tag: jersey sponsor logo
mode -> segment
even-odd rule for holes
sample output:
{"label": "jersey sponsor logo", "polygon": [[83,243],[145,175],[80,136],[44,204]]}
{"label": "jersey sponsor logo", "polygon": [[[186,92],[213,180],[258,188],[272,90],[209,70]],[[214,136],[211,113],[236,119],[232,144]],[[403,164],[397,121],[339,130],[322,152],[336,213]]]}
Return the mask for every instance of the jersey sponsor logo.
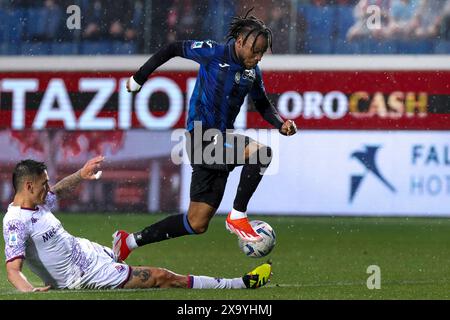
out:
{"label": "jersey sponsor logo", "polygon": [[60,224],[55,227],[53,227],[48,231],[44,234],[42,236],[44,243],[46,242],[55,236],[59,228],[60,228],[63,226]]}
{"label": "jersey sponsor logo", "polygon": [[244,79],[248,80],[252,82],[255,80],[255,70],[253,69],[246,69],[248,70],[244,70],[242,77],[242,79]]}
{"label": "jersey sponsor logo", "polygon": [[219,65],[219,66],[223,68],[229,67],[230,65],[226,63],[221,64],[220,62]]}
{"label": "jersey sponsor logo", "polygon": [[34,224],[38,222],[38,219],[33,217],[31,219],[32,224]]}
{"label": "jersey sponsor logo", "polygon": [[8,241],[8,245],[11,246],[16,246],[18,241],[18,237],[16,232],[12,232],[9,234]]}
{"label": "jersey sponsor logo", "polygon": [[56,233],[56,228],[53,227],[50,231],[47,232],[43,235],[42,236],[44,243],[53,237]]}

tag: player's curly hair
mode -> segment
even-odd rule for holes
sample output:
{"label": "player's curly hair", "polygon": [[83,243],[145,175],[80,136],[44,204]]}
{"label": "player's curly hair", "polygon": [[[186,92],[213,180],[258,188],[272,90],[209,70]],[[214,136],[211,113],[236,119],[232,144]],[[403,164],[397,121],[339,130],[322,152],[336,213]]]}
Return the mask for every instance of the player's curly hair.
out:
{"label": "player's curly hair", "polygon": [[251,7],[243,17],[239,16],[233,17],[231,22],[229,28],[227,36],[227,42],[233,39],[237,40],[240,35],[244,36],[243,44],[244,42],[244,45],[250,36],[250,35],[255,34],[254,41],[252,45],[252,51],[259,36],[263,36],[267,39],[268,45],[272,52],[272,33],[271,29],[266,26],[263,21],[259,19],[252,15],[249,16],[249,13],[255,8]]}

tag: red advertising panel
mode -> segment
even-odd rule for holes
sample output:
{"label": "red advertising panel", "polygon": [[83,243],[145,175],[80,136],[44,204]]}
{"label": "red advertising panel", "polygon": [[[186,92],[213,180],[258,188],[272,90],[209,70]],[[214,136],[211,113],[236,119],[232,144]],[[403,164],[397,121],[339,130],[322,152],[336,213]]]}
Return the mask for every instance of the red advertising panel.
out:
{"label": "red advertising panel", "polygon": [[[41,71],[37,72],[1,72],[0,77],[0,128],[19,130],[27,128],[38,130],[48,128],[64,128],[68,130],[125,130],[133,128],[144,128],[152,130],[161,130],[184,127],[187,108],[196,77],[196,71],[166,71],[153,74],[138,94],[131,94],[125,91],[125,81],[132,72],[94,72],[62,71],[55,72]],[[264,82],[269,96],[283,118],[293,119],[301,129],[373,130],[450,130],[450,71],[396,71],[300,71],[296,72],[280,70],[263,72]],[[266,128],[270,127],[254,109],[250,100],[243,110],[243,120],[241,128]]]}

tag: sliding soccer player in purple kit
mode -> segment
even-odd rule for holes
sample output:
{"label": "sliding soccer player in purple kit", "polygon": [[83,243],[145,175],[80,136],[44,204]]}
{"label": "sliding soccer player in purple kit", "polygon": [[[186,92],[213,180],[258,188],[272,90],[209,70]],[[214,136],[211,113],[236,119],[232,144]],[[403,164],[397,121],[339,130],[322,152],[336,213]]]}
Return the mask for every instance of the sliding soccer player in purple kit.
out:
{"label": "sliding soccer player in purple kit", "polygon": [[[186,148],[193,169],[190,190],[190,204],[187,214],[172,215],[138,232],[130,233],[123,230],[116,231],[113,235],[113,249],[118,260],[125,260],[133,249],[151,243],[190,234],[200,234],[204,233],[221,202],[229,174],[236,166],[243,165],[239,183],[232,209],[226,220],[226,228],[245,241],[259,241],[262,237],[251,227],[246,213],[248,204],[272,158],[271,147],[263,145],[248,137],[231,133],[236,118],[247,94],[251,97],[257,110],[267,122],[279,130],[281,134],[289,136],[295,134],[297,130],[295,123],[290,120],[283,120],[266,95],[261,72],[257,65],[269,47],[272,49],[272,32],[262,21],[251,15],[249,10],[244,17],[234,17],[230,25],[226,44],[219,44],[211,40],[201,41],[176,41],[165,46],[153,55],[127,82],[127,91],[138,92],[153,71],[170,59],[178,56],[198,62],[200,67],[196,83],[191,97],[187,123]],[[216,147],[221,146],[221,161],[211,163],[202,159],[199,163],[194,156],[197,150],[202,155],[207,148]],[[206,142],[204,133],[214,128],[218,133],[209,137]],[[230,150],[233,155],[231,160],[226,155]]]}
{"label": "sliding soccer player in purple kit", "polygon": [[[3,234],[5,247],[6,275],[9,282],[20,292],[43,292],[52,289],[122,289],[171,288],[213,289],[254,289],[264,286],[269,282],[272,268],[270,263],[264,263],[242,277],[226,278],[178,274],[164,268],[148,266],[130,266],[120,261],[116,261],[112,250],[88,239],[73,236],[65,230],[61,222],[52,212],[58,200],[74,195],[74,191],[83,180],[97,180],[100,176],[96,174],[104,159],[102,155],[89,160],[80,170],[61,180],[53,186],[49,186],[49,179],[46,164],[30,159],[24,160],[16,164],[12,176],[12,184],[15,191],[14,199],[10,204],[3,218]],[[22,271],[25,261],[29,267],[42,281],[45,285],[36,287],[28,281]]]}

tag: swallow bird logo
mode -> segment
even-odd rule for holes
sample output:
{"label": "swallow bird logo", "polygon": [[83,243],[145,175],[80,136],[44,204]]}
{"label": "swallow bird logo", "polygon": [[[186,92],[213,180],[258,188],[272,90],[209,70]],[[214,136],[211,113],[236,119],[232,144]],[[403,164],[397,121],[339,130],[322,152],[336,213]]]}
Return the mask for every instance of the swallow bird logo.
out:
{"label": "swallow bird logo", "polygon": [[351,176],[351,182],[350,197],[349,201],[352,202],[355,196],[357,191],[360,187],[362,182],[367,175],[371,173],[377,177],[391,192],[396,193],[395,187],[390,183],[387,180],[381,173],[377,166],[375,158],[380,146],[365,146],[365,150],[361,151],[356,151],[351,154],[351,158],[355,158],[361,162],[367,170],[364,174]]}

